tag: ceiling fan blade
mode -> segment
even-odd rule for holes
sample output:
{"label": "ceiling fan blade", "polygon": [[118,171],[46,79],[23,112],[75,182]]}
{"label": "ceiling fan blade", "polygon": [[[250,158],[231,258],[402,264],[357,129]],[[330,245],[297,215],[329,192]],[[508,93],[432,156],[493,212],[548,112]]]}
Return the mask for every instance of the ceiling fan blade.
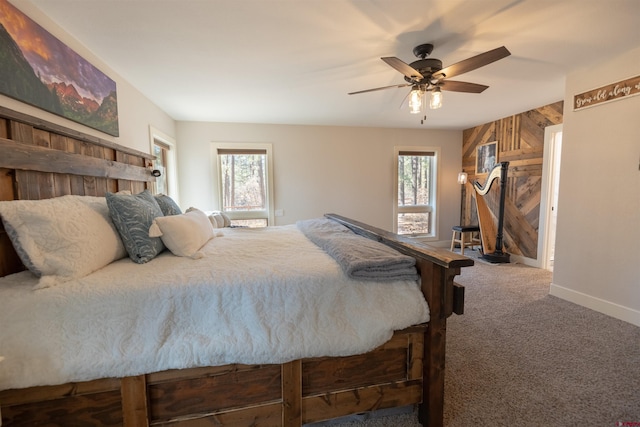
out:
{"label": "ceiling fan blade", "polygon": [[377,91],[392,88],[400,88],[404,87],[411,86],[411,84],[401,84],[397,85],[393,85],[364,90],[348,93],[350,95],[363,93]]}
{"label": "ceiling fan blade", "polygon": [[411,79],[416,79],[419,81],[425,78],[423,75],[408,64],[399,59],[395,57],[382,57],[381,59],[389,65],[407,77]]}
{"label": "ceiling fan blade", "polygon": [[450,66],[444,68],[437,72],[433,76],[434,79],[439,79],[444,77],[448,78],[463,74],[484,66],[501,59],[505,58],[511,54],[504,46],[502,46],[459,62]]}
{"label": "ceiling fan blade", "polygon": [[466,82],[456,81],[452,81],[445,79],[438,83],[438,85],[442,90],[449,91],[457,92],[474,93],[481,93],[489,87],[484,85]]}

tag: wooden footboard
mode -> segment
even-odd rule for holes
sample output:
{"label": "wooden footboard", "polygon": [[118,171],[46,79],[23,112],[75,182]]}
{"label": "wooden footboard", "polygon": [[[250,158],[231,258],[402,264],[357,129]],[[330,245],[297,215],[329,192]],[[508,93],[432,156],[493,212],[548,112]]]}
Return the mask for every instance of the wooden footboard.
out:
{"label": "wooden footboard", "polygon": [[356,233],[383,243],[415,258],[420,275],[421,288],[430,308],[430,320],[424,338],[424,353],[423,392],[422,403],[419,408],[419,419],[424,426],[443,426],[444,390],[445,359],[446,347],[446,320],[454,313],[463,315],[464,299],[464,288],[454,282],[455,275],[459,275],[462,267],[473,265],[473,260],[443,249],[428,246],[406,237],[401,236],[334,214],[329,214],[325,216],[345,225]]}
{"label": "wooden footboard", "polygon": [[[420,421],[426,426],[437,427],[443,424],[446,319],[453,313],[463,314],[463,289],[455,285],[453,280],[462,267],[473,265],[473,261],[448,251],[419,244],[412,240],[333,214],[327,214],[357,233],[382,242],[416,259],[421,278],[421,288],[430,309],[430,321],[396,333],[389,342],[367,354],[338,358],[318,358],[293,361],[282,365],[233,365],[162,372],[118,379],[102,379],[88,382],[0,391],[1,426],[149,426],[292,426],[385,408],[419,405]],[[115,192],[120,190],[143,191],[153,179],[148,169],[151,156],[0,107],[0,200],[43,199],[68,194],[103,196],[108,191]],[[24,269],[4,230],[0,227],[0,277]]]}
{"label": "wooden footboard", "polygon": [[299,360],[280,365],[236,365],[168,371],[118,379],[105,379],[87,382],[0,392],[3,426],[49,425],[53,426],[91,425],[136,427],[143,426],[281,426],[298,426],[307,423],[385,408],[419,404],[422,396],[423,342],[426,326],[422,325],[397,332],[391,340],[374,351],[361,355],[337,358],[318,358]]}

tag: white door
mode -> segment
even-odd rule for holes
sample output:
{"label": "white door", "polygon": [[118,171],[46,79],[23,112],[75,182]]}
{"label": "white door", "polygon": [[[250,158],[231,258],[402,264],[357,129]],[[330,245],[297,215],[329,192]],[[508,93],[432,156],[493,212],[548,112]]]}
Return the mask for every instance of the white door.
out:
{"label": "white door", "polygon": [[546,269],[552,271],[554,261],[558,196],[559,188],[561,156],[562,136],[562,125],[556,125],[545,128],[545,144],[543,158],[543,170],[540,219],[539,239],[538,252],[541,267]]}

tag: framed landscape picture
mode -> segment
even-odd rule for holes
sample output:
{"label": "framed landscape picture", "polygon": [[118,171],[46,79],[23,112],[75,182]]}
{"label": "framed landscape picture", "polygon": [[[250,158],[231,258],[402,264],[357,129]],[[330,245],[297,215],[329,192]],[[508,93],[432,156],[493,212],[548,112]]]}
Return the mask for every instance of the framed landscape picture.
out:
{"label": "framed landscape picture", "polygon": [[119,136],[116,82],[111,79],[63,43],[12,5],[6,0],[0,0],[0,93],[10,97],[114,136]]}
{"label": "framed landscape picture", "polygon": [[476,149],[476,175],[480,175],[489,173],[493,167],[497,164],[498,160],[497,141],[495,141],[488,143],[479,145]]}

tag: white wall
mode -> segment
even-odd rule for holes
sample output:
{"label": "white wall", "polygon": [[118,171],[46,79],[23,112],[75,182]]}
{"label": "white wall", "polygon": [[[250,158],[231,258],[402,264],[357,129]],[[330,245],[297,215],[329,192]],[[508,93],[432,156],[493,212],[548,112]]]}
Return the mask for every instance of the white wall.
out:
{"label": "white wall", "polygon": [[574,95],[635,76],[640,75],[640,47],[614,60],[601,63],[594,61],[594,66],[568,76],[565,96],[563,140],[558,209],[557,238],[551,294],[555,295],[640,326],[640,125],[640,95],[621,99],[574,112],[572,107]]}
{"label": "white wall", "polygon": [[67,33],[27,0],[11,0],[13,5],[72,49],[89,62],[116,82],[117,89],[119,124],[119,137],[114,137],[109,135],[5,96],[0,95],[0,105],[29,115],[36,116],[48,121],[147,153],[150,153],[149,134],[149,125],[153,126],[166,134],[171,136],[175,135],[175,121],[163,111],[156,106],[77,40]]}
{"label": "white wall", "polygon": [[298,220],[316,217],[329,212],[341,214],[390,231],[393,225],[394,146],[442,146],[439,174],[440,202],[439,240],[450,242],[451,227],[459,222],[460,210],[460,185],[456,183],[458,173],[461,169],[462,131],[448,131],[312,126],[186,122],[178,122],[176,126],[179,149],[179,174],[181,204],[184,209],[192,206],[208,210],[217,209],[217,186],[212,168],[210,148],[212,142],[264,142],[273,144],[273,155],[275,190],[275,209],[284,209],[284,216],[276,218],[276,225],[292,224]]}

